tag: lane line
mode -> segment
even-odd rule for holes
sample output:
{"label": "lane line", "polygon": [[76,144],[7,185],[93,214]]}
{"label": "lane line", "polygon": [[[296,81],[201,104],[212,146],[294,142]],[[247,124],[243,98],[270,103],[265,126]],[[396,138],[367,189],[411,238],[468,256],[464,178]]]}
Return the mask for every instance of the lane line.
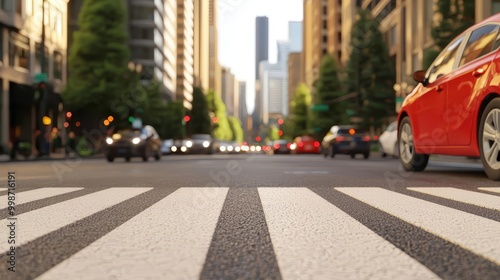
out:
{"label": "lane line", "polygon": [[[34,201],[51,197],[80,190],[84,188],[42,188],[23,192],[16,192],[15,199],[16,205],[27,203]],[[3,195],[5,196],[0,196],[0,202],[7,201],[7,195]]]}
{"label": "lane line", "polygon": [[[61,228],[86,217],[152,189],[153,188],[112,188],[83,196],[25,213],[17,216],[16,225],[17,223],[17,233],[16,248],[44,235]],[[0,252],[6,252],[10,246],[7,242],[0,242]],[[0,225],[9,225],[11,221],[7,218],[0,221]]]}
{"label": "lane line", "polygon": [[478,216],[419,199],[380,188],[336,188],[334,189],[399,218],[466,249],[495,263],[500,266],[500,223]]}
{"label": "lane line", "polygon": [[202,270],[215,228],[229,188],[181,188],[153,205],[123,224],[43,274],[38,279],[79,279],[83,274],[88,279],[198,279]]}
{"label": "lane line", "polygon": [[337,279],[440,279],[433,272],[405,253],[332,204],[306,188],[295,188],[291,189],[277,188],[258,188],[280,269],[284,279],[330,279],[333,275]]}
{"label": "lane line", "polygon": [[487,208],[496,210],[500,210],[500,197],[477,192],[454,188],[448,187],[441,187],[437,188],[431,187],[420,187],[416,188],[412,187],[413,188],[406,188],[409,190],[443,198]]}
{"label": "lane line", "polygon": [[487,191],[489,192],[500,193],[500,187],[481,187],[477,189],[480,190]]}

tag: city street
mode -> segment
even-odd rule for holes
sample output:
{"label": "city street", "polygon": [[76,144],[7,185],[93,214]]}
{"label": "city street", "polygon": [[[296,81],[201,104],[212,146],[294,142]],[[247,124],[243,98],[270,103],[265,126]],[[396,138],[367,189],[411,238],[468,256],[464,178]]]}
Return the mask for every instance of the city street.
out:
{"label": "city street", "polygon": [[[110,164],[103,159],[60,161],[4,163],[0,165],[2,186],[0,193],[2,247],[0,279],[374,279],[500,279],[500,186],[486,177],[478,163],[431,161],[427,170],[421,173],[400,172],[398,160],[374,155],[368,160],[338,156],[334,159],[326,159],[319,155],[294,155],[270,156],[249,154],[245,155],[179,156],[163,156],[160,162],[135,159],[128,163],[121,158]],[[8,234],[10,212],[6,210],[9,195],[6,189],[8,172],[15,172],[15,226]],[[14,254],[15,274],[8,270]],[[15,241],[14,251],[8,241],[14,235]]]}

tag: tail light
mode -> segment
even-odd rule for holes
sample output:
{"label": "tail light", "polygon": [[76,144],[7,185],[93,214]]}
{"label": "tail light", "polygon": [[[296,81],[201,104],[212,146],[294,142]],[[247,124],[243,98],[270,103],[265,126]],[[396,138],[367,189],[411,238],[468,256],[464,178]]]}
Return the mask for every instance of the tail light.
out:
{"label": "tail light", "polygon": [[374,135],[373,138],[374,141],[378,141],[379,137],[376,135]]}
{"label": "tail light", "polygon": [[343,136],[337,136],[336,139],[337,142],[340,142],[345,141],[345,137]]}
{"label": "tail light", "polygon": [[287,145],[287,149],[290,149],[291,147],[291,143],[288,143]]}
{"label": "tail light", "polygon": [[281,148],[280,147],[280,144],[276,143],[275,145],[274,143],[274,148],[277,149]]}
{"label": "tail light", "polygon": [[317,140],[315,143],[314,141],[314,147],[318,148],[319,146],[320,148],[320,144]]}
{"label": "tail light", "polygon": [[371,140],[370,136],[364,136],[363,139],[363,141],[367,142],[371,141]]}
{"label": "tail light", "polygon": [[302,141],[298,143],[299,148],[300,147],[303,147],[304,145],[304,143]]}

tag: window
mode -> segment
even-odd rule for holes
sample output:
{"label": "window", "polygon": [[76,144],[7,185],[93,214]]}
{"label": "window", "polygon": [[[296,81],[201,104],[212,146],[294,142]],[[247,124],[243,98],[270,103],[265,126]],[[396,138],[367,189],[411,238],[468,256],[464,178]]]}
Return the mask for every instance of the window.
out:
{"label": "window", "polygon": [[12,12],[14,9],[14,2],[11,0],[0,0],[0,8],[8,12]]}
{"label": "window", "polygon": [[470,37],[464,50],[460,63],[460,65],[466,64],[491,52],[499,29],[499,25],[486,25],[472,32]]}
{"label": "window", "polygon": [[40,43],[36,43],[35,45],[36,51],[35,49],[36,59],[36,63],[35,67],[36,71],[47,73],[49,68],[49,54],[48,49],[49,48],[45,47],[45,60],[44,67],[42,70],[41,65],[41,45]]}
{"label": "window", "polygon": [[453,70],[453,66],[457,55],[457,52],[463,40],[463,37],[460,38],[451,43],[445,50],[443,50],[434,62],[431,67],[428,71],[427,75],[429,83],[431,83],[435,81],[441,77],[449,73]]}
{"label": "window", "polygon": [[148,7],[134,6],[136,7],[132,7],[131,12],[131,19],[134,20],[154,20],[154,8]]}
{"label": "window", "polygon": [[62,79],[63,65],[63,57],[61,53],[56,51],[54,53],[54,78],[57,79]]}
{"label": "window", "polygon": [[131,27],[131,37],[132,39],[136,39],[153,40],[154,38],[154,29],[150,27],[145,28],[139,27]]}
{"label": "window", "polygon": [[495,0],[493,1],[492,2],[492,14],[500,13],[500,0]]}
{"label": "window", "polygon": [[25,69],[29,69],[29,61],[30,51],[29,42],[29,38],[20,34],[15,32],[11,32],[9,38],[9,65],[12,67],[20,67]]}
{"label": "window", "polygon": [[323,35],[322,39],[323,43],[327,43],[328,41],[328,37],[325,35]]}
{"label": "window", "polygon": [[51,30],[55,31],[59,36],[62,36],[63,34],[63,22],[62,24],[63,19],[62,12],[58,10],[55,6],[53,6],[51,7],[50,16],[51,16],[50,21],[50,26]]}

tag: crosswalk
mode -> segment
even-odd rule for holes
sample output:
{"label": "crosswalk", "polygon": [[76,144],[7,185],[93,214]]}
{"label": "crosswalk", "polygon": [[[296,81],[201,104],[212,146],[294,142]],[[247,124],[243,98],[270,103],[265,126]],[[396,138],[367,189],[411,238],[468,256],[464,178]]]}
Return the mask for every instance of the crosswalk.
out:
{"label": "crosswalk", "polygon": [[[407,225],[423,231],[441,241],[466,252],[479,264],[476,273],[482,273],[480,267],[494,267],[494,271],[487,271],[500,276],[500,187],[474,189],[413,187],[398,191],[377,187],[334,187],[326,191],[346,202],[341,206],[327,199],[312,188],[282,188],[262,187],[257,189],[268,234],[280,274],[269,278],[298,279],[434,279],[451,278],[448,269],[430,265],[384,235],[382,230],[376,231],[357,215],[349,214],[359,210],[354,206],[360,203],[372,211],[380,211],[395,220],[387,221],[381,220],[379,227],[398,232],[400,225]],[[216,231],[221,230],[218,226],[228,198],[229,188],[194,188],[186,187],[177,189],[152,203],[129,219],[54,264],[46,264],[36,272],[22,271],[23,279],[200,279]],[[31,245],[44,238],[57,239],[56,231],[69,227],[85,227],[77,222],[88,219],[93,215],[127,203],[134,207],[131,201],[157,189],[149,187],[112,187],[74,197],[17,214],[16,245],[19,250],[34,250],[36,254],[50,254],[51,248],[38,248]],[[16,192],[16,204],[23,205],[49,200],[54,197],[80,191],[84,188],[41,188]],[[426,195],[470,207],[482,209],[491,215],[481,215],[426,200]],[[10,244],[0,239],[1,266],[5,266]],[[0,209],[6,209],[7,193],[0,189]],[[0,279],[12,279],[6,268],[2,267]],[[8,220],[0,220],[0,233],[3,237]],[[247,221],[241,221],[241,230],[252,231]],[[76,231],[85,236],[85,228]],[[346,210],[346,205],[353,208],[352,212]],[[29,270],[30,266],[24,265],[23,270]],[[232,231],[224,234],[239,234]],[[230,247],[239,244],[226,244]]]}

